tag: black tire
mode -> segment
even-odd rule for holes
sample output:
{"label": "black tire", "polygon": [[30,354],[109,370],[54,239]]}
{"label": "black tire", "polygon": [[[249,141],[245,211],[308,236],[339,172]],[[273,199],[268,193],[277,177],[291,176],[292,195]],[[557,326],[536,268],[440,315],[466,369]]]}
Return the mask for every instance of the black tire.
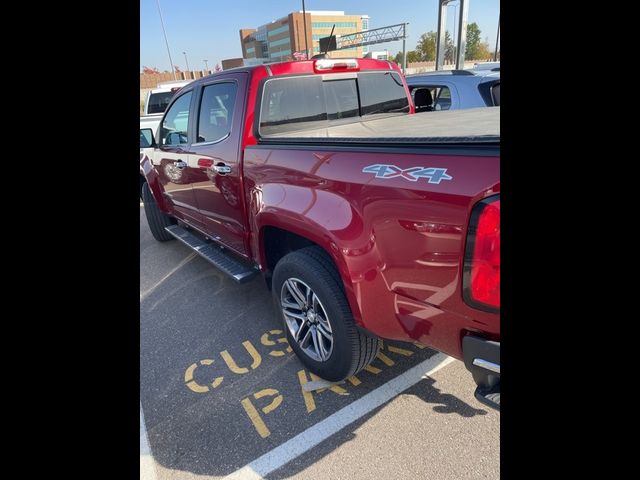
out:
{"label": "black tire", "polygon": [[159,209],[153,196],[148,183],[145,182],[142,187],[142,198],[143,200],[145,213],[150,230],[154,238],[158,241],[163,242],[175,239],[172,235],[165,230],[166,227],[176,223],[175,219],[164,213]]}
{"label": "black tire", "polygon": [[143,187],[146,182],[144,177],[141,174],[140,176],[140,182],[139,184],[140,188],[139,193],[141,202],[142,200],[143,202]]}
{"label": "black tire", "polygon": [[[281,318],[289,343],[304,365],[313,373],[326,380],[334,382],[343,380],[357,373],[369,364],[375,357],[380,349],[381,341],[376,337],[368,336],[357,329],[343,287],[339,274],[328,254],[318,246],[304,248],[288,254],[279,261],[274,269],[272,292],[278,314]],[[284,283],[289,279],[301,280],[310,288],[320,301],[329,318],[333,341],[331,352],[326,361],[317,361],[306,353],[295,339],[285,319],[281,303],[281,294]]]}

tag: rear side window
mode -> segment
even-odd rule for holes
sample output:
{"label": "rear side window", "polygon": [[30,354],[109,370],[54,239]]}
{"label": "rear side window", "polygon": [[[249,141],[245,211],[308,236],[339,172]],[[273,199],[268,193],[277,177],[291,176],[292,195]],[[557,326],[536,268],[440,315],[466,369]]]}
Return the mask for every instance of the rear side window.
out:
{"label": "rear side window", "polygon": [[159,113],[163,113],[166,109],[175,92],[165,92],[163,93],[158,93],[150,94],[148,102],[147,111],[148,114]]}
{"label": "rear side window", "polygon": [[231,129],[231,125],[236,96],[237,84],[229,82],[210,85],[204,88],[200,107],[197,138],[197,143],[208,142],[214,142],[220,140],[228,135]]}
{"label": "rear side window", "polygon": [[444,87],[438,87],[435,89],[434,102],[434,110],[438,111],[441,110],[447,110],[451,108],[451,95],[450,91],[448,87],[442,86]]}
{"label": "rear side window", "polygon": [[491,91],[494,106],[499,106],[500,104],[500,83],[496,83],[492,88]]}
{"label": "rear side window", "polygon": [[261,103],[259,130],[261,135],[266,135],[322,127],[338,123],[349,123],[373,114],[405,114],[409,112],[409,103],[400,76],[394,72],[374,72],[370,73],[360,72],[356,78],[323,80],[320,75],[312,75],[268,80],[265,84]]}
{"label": "rear side window", "polygon": [[411,91],[416,109],[416,113],[427,111],[434,111],[447,110],[451,108],[451,93],[449,88],[445,86],[438,86],[428,85],[415,88]]}
{"label": "rear side window", "polygon": [[500,79],[491,80],[482,82],[478,85],[478,89],[481,96],[486,106],[500,106]]}

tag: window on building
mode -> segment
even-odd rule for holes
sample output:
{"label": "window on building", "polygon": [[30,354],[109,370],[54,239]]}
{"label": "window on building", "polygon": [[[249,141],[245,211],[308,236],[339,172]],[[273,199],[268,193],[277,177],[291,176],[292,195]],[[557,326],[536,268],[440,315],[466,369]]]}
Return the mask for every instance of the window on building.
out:
{"label": "window on building", "polygon": [[289,45],[290,41],[289,37],[282,39],[274,41],[269,41],[269,47],[272,47],[284,45]]}
{"label": "window on building", "polygon": [[354,29],[357,28],[357,22],[312,22],[312,28],[327,28],[331,29],[335,25],[335,29],[342,28],[350,28]]}
{"label": "window on building", "polygon": [[288,32],[290,30],[289,29],[288,25],[284,25],[282,26],[277,28],[269,31],[267,32],[267,36],[269,37],[277,35],[284,32]]}
{"label": "window on building", "polygon": [[284,56],[287,56],[291,54],[291,50],[289,49],[282,49],[284,50],[279,50],[275,52],[271,52],[270,55],[271,58],[280,58]]}

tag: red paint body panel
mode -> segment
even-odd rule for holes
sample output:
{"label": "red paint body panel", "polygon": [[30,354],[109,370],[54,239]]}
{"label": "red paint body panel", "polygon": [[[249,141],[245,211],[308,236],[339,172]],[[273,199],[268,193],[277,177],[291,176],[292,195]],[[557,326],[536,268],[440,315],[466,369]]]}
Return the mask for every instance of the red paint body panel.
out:
{"label": "red paint body panel", "polygon": [[[248,250],[248,240],[246,216],[246,209],[243,202],[240,145],[242,143],[245,105],[245,95],[242,93],[247,91],[248,75],[242,72],[226,72],[214,76],[208,81],[203,82],[204,87],[221,83],[236,83],[238,94],[234,103],[229,135],[219,141],[206,143],[193,144],[188,147],[191,165],[197,166],[192,173],[192,184],[195,201],[202,216],[203,232],[222,243],[239,254],[246,257]],[[222,175],[217,173],[214,167],[219,165],[229,166],[232,172]]]}
{"label": "red paint body panel", "polygon": [[[462,300],[461,275],[467,227],[471,209],[478,200],[499,192],[499,156],[465,156],[386,153],[365,153],[342,151],[268,148],[259,146],[246,149],[244,163],[245,193],[248,198],[252,256],[261,257],[261,230],[267,226],[274,226],[300,235],[318,244],[330,253],[339,269],[353,313],[360,325],[383,338],[420,341],[458,358],[462,356],[460,338],[467,331],[479,332],[490,338],[499,339],[499,315],[470,308]],[[379,179],[361,172],[364,167],[375,163],[391,163],[403,169],[415,166],[446,168],[455,181],[432,184],[425,182],[410,182],[401,178]]]}
{"label": "red paint body panel", "polygon": [[[358,324],[382,338],[422,342],[457,358],[462,358],[461,338],[470,331],[492,340],[500,340],[499,313],[490,313],[468,306],[462,299],[462,276],[465,246],[471,209],[479,200],[500,192],[500,156],[449,154],[409,153],[399,148],[387,151],[364,151],[298,146],[293,148],[259,145],[253,133],[260,81],[270,75],[313,74],[313,60],[256,67],[247,71],[223,72],[194,82],[193,88],[226,78],[238,81],[238,100],[230,136],[218,144],[191,148],[197,199],[207,233],[226,220],[227,246],[266,269],[266,255],[263,242],[265,227],[276,227],[302,236],[324,248],[332,257],[340,273],[351,309]],[[415,182],[400,177],[378,178],[362,169],[373,164],[391,164],[403,169],[419,166],[445,168],[452,180],[430,185],[424,178]],[[162,210],[171,214],[178,214],[164,198],[162,176],[148,160],[141,159],[141,167]],[[396,64],[380,60],[358,59],[359,70],[400,70]],[[221,161],[232,166],[232,173],[223,178],[211,169]],[[411,114],[415,108],[405,82]],[[220,201],[226,192],[234,201]]]}

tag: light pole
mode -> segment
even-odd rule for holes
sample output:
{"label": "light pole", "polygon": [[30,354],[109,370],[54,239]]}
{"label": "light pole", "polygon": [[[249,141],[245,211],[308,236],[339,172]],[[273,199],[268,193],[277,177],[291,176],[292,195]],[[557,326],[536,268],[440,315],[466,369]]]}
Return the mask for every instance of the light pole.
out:
{"label": "light pole", "polygon": [[498,46],[500,30],[500,16],[499,14],[497,33],[496,42],[494,54],[494,62],[497,61]]}
{"label": "light pole", "polygon": [[457,8],[458,4],[457,3],[453,5],[454,7],[454,16],[453,37],[452,41],[453,45],[453,57],[452,61],[455,62],[456,56],[456,43],[455,45],[456,39],[456,33],[457,13]]}
{"label": "light pole", "polygon": [[304,37],[305,51],[306,59],[308,60],[310,59],[309,54],[307,42],[307,38],[306,19],[306,13],[305,4],[304,0],[302,0],[303,13]]}
{"label": "light pole", "polygon": [[185,57],[186,69],[188,71],[190,71],[187,58],[186,52],[183,51],[182,53],[183,53]]}
{"label": "light pole", "polygon": [[177,80],[177,78],[174,66],[171,58],[169,46],[167,37],[165,29],[162,15],[160,7],[159,0],[156,0],[159,12],[161,23],[162,28],[165,41],[170,62],[170,67],[173,73],[174,79],[175,80]]}
{"label": "light pole", "polygon": [[205,69],[207,72],[207,73],[209,72],[208,67],[208,60],[203,60],[205,64]]}

